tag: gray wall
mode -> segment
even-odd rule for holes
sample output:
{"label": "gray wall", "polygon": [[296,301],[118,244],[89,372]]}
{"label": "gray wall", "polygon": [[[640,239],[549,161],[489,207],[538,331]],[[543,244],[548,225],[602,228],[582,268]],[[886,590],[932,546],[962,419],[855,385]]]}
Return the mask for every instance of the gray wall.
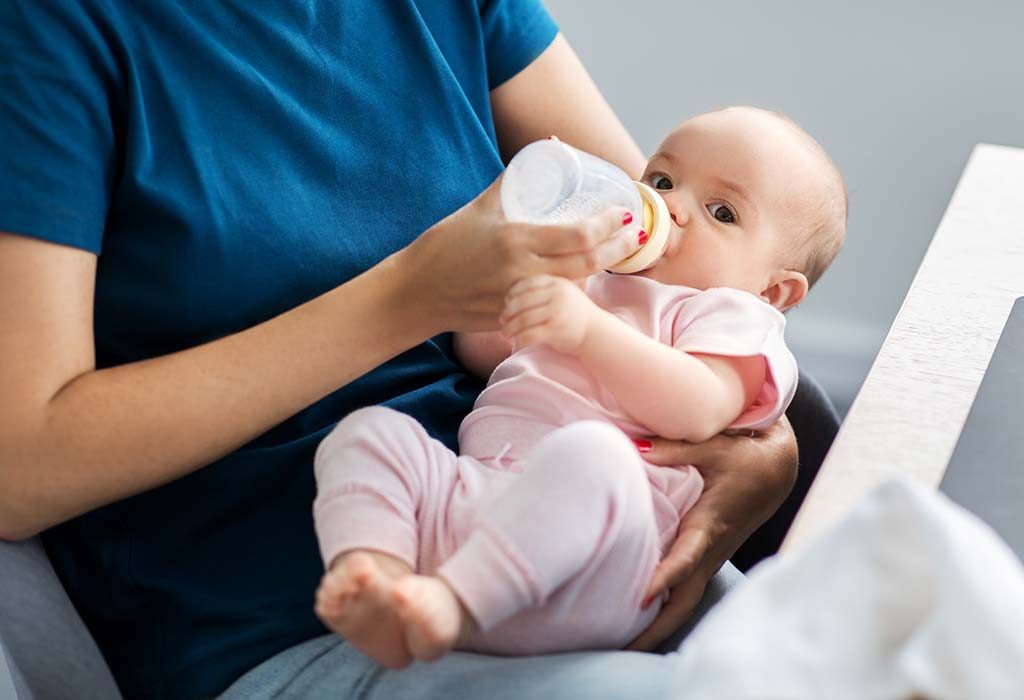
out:
{"label": "gray wall", "polygon": [[752,104],[782,110],[800,122],[830,153],[846,177],[851,207],[847,245],[804,304],[789,314],[788,339],[802,365],[820,379],[843,411],[853,399],[900,305],[947,204],[973,144],[987,142],[1024,147],[1024,0],[845,2],[837,0],[734,0],[676,1],[546,0],[547,6],[604,93],[646,153],[652,153],[667,130],[687,116],[728,104]]}

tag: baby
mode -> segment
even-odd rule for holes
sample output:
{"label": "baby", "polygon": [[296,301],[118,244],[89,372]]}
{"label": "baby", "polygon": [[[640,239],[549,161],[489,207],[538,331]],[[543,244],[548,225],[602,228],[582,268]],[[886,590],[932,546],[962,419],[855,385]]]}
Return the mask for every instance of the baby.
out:
{"label": "baby", "polygon": [[[822,148],[786,116],[742,106],[700,115],[672,130],[649,162],[642,179],[664,198],[673,222],[666,252],[656,266],[633,275],[596,274],[581,284],[549,275],[523,279],[509,290],[501,326],[519,349],[497,367],[459,431],[461,455],[453,454],[409,416],[381,407],[361,409],[346,417],[318,448],[315,464],[319,492],[313,509],[326,572],[317,593],[316,611],[322,621],[384,667],[400,668],[416,660],[435,660],[454,648],[506,654],[541,653],[586,648],[621,648],[653,621],[663,598],[642,599],[656,566],[673,541],[680,517],[698,499],[703,481],[693,466],[657,467],[644,462],[631,439],[654,435],[699,443],[726,429],[759,430],[781,417],[796,389],[797,367],[783,340],[784,312],[800,302],[837,253],[844,238],[847,203],[842,178]],[[456,342],[466,365],[480,367],[471,335]]]}

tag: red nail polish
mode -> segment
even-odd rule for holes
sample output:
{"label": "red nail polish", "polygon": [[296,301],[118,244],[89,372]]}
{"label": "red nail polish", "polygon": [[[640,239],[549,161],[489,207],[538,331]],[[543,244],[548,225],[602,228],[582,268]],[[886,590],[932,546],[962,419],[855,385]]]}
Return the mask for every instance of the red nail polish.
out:
{"label": "red nail polish", "polygon": [[644,245],[647,241],[649,237],[648,233],[642,229],[638,235],[639,244]]}
{"label": "red nail polish", "polygon": [[632,439],[637,449],[641,453],[648,453],[652,451],[653,445],[650,441],[643,439]]}
{"label": "red nail polish", "polygon": [[622,219],[622,224],[627,225],[633,221],[633,216],[631,212],[626,212]]}

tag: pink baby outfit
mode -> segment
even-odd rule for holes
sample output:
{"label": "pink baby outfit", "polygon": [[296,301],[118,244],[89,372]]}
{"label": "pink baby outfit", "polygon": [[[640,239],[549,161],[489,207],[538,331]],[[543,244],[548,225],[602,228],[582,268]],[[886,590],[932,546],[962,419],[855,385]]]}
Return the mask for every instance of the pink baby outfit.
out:
{"label": "pink baby outfit", "polygon": [[[313,508],[324,565],[345,551],[361,548],[386,552],[407,562],[419,572],[444,577],[481,628],[466,648],[504,654],[543,653],[585,648],[621,648],[653,620],[658,604],[641,611],[641,599],[654,568],[674,538],[680,517],[700,495],[702,479],[693,466],[657,467],[644,462],[629,438],[651,435],[649,430],[624,413],[615,397],[573,357],[540,345],[519,350],[498,367],[459,430],[461,457],[433,438],[412,418],[386,408],[364,408],[347,416],[320,445],[314,462],[319,492]],[[685,352],[731,356],[763,356],[767,377],[757,398],[730,427],[737,429],[764,429],[782,415],[796,390],[797,367],[782,338],[786,319],[777,310],[750,293],[724,288],[703,291],[658,283],[644,277],[602,274],[590,278],[586,292],[597,304],[655,340]]]}

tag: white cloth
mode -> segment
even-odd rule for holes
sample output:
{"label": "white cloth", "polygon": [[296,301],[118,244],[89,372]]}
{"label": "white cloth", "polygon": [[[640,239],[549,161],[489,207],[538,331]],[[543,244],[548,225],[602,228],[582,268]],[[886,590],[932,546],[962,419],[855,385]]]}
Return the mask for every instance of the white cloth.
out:
{"label": "white cloth", "polygon": [[1014,700],[1024,699],[1024,570],[1019,559],[986,524],[939,493],[903,479],[883,483],[834,528],[792,555],[769,559],[753,569],[748,581],[712,610],[681,648],[678,689],[684,698],[783,698],[879,700],[900,698]]}

